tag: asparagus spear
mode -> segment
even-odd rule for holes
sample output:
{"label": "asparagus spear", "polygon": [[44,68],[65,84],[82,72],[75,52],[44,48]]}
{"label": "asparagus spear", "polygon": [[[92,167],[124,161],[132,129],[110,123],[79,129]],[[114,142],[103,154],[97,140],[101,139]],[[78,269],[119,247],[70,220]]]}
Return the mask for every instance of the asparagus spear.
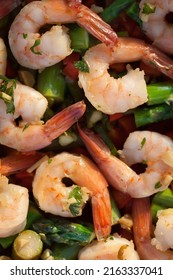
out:
{"label": "asparagus spear", "polygon": [[56,218],[46,219],[42,219],[38,221],[37,221],[33,224],[33,228],[37,233],[41,234],[43,242],[44,242],[48,245],[52,245],[54,243],[62,243],[70,245],[85,245],[89,243],[94,239],[95,235],[93,227],[91,224],[81,224],[74,222],[68,220],[61,217]]}

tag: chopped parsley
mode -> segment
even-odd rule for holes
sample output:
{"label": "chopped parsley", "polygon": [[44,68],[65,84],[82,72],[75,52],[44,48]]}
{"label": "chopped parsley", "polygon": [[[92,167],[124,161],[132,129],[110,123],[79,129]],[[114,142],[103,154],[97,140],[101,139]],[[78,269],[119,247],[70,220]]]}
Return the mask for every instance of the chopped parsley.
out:
{"label": "chopped parsley", "polygon": [[52,158],[49,158],[48,160],[48,164],[50,164],[52,162]]}
{"label": "chopped parsley", "polygon": [[37,39],[34,44],[30,49],[33,53],[37,55],[41,55],[41,52],[36,51],[35,48],[36,47],[40,45],[41,40],[39,39]]}
{"label": "chopped parsley", "polygon": [[143,6],[143,8],[142,13],[146,15],[148,15],[155,12],[156,8],[156,7],[148,3],[145,3]]}
{"label": "chopped parsley", "polygon": [[27,129],[29,126],[29,124],[25,124],[24,128],[23,126],[23,131]]}
{"label": "chopped parsley", "polygon": [[83,57],[82,60],[75,62],[74,65],[79,71],[89,73],[89,67],[87,63],[84,59]]}
{"label": "chopped parsley", "polygon": [[0,81],[1,79],[0,88],[0,99],[1,99],[5,102],[6,106],[6,112],[14,114],[15,110],[14,101],[14,90],[16,87],[16,80],[14,79],[8,79],[7,77],[0,75]]}
{"label": "chopped parsley", "polygon": [[162,188],[162,184],[159,182],[157,182],[154,187],[156,189],[160,188],[161,186]]}
{"label": "chopped parsley", "polygon": [[69,193],[69,198],[68,196],[69,200],[71,198],[75,198],[76,202],[71,204],[70,203],[69,209],[73,216],[77,216],[80,212],[80,211],[82,204],[82,196],[81,187],[77,186]]}
{"label": "chopped parsley", "polygon": [[146,138],[144,137],[141,142],[141,146],[140,149],[142,149],[146,142]]}
{"label": "chopped parsley", "polygon": [[27,33],[23,33],[23,38],[26,39],[28,35]]}

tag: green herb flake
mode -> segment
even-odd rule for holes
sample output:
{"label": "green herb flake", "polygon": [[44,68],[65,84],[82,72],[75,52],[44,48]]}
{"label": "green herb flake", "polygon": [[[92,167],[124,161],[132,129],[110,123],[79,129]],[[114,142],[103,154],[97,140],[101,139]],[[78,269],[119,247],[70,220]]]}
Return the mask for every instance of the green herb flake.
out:
{"label": "green herb flake", "polygon": [[146,142],[146,138],[144,137],[141,142],[141,146],[140,149],[142,149]]}
{"label": "green herb flake", "polygon": [[14,114],[15,110],[14,101],[14,91],[16,87],[16,80],[14,79],[8,79],[6,76],[0,75],[0,99],[1,99],[5,102],[6,106],[6,113],[9,113]]}
{"label": "green herb flake", "polygon": [[23,126],[23,131],[25,131],[29,126],[29,124],[25,124],[24,128]]}
{"label": "green herb flake", "polygon": [[68,196],[69,200],[71,198],[75,198],[76,202],[71,204],[70,203],[69,209],[73,216],[77,216],[80,212],[80,211],[82,204],[82,194],[81,187],[77,186],[69,193],[69,198]]}
{"label": "green herb flake", "polygon": [[33,53],[37,55],[41,55],[41,52],[34,51],[36,50],[34,48],[40,45],[40,41],[41,43],[40,39],[37,39],[34,44],[30,49]]}
{"label": "green herb flake", "polygon": [[148,15],[155,12],[156,8],[156,7],[148,3],[145,3],[143,6],[143,8],[142,13],[146,15]]}
{"label": "green herb flake", "polygon": [[49,158],[48,160],[48,164],[50,164],[52,162],[52,158]]}
{"label": "green herb flake", "polygon": [[28,35],[27,33],[23,33],[23,38],[26,39]]}
{"label": "green herb flake", "polygon": [[89,73],[89,67],[86,61],[82,58],[82,60],[75,62],[74,65],[79,71]]}
{"label": "green herb flake", "polygon": [[159,182],[157,182],[154,187],[156,189],[163,187],[161,186],[163,185]]}

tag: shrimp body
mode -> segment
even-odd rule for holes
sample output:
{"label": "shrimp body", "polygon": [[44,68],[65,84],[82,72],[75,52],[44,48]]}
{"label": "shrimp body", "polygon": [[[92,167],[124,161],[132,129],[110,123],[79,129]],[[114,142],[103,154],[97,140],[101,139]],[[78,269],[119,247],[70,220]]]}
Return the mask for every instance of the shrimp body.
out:
{"label": "shrimp body", "polygon": [[[117,37],[109,25],[107,24],[98,16],[88,8],[81,4],[76,7],[70,7],[66,0],[46,0],[44,1],[33,1],[22,8],[12,24],[9,33],[9,43],[13,54],[19,63],[20,64],[26,67],[34,69],[41,69],[55,64],[63,59],[72,52],[70,38],[65,27],[60,25],[60,23],[69,23],[76,22],[87,29],[93,34],[98,37],[106,43],[115,42]],[[41,35],[39,32],[40,28],[47,24],[55,25],[50,30]],[[100,26],[104,27],[100,32]]]}
{"label": "shrimp body", "polygon": [[[108,184],[94,163],[86,157],[74,155],[69,153],[64,152],[55,156],[48,161],[43,162],[36,171],[33,183],[33,194],[42,210],[49,213],[66,217],[80,216],[82,213],[82,209],[87,201],[91,196],[92,209],[95,229],[98,239],[108,236],[110,234],[111,224],[111,210],[109,193],[107,188]],[[62,181],[64,177],[70,178],[74,183],[72,186],[68,187]],[[79,188],[81,195],[80,201],[78,201],[74,194],[76,188]],[[78,209],[74,214],[71,208],[79,202]]]}
{"label": "shrimp body", "polygon": [[5,44],[2,38],[0,38],[0,75],[5,75],[7,63],[7,52]]}
{"label": "shrimp body", "polygon": [[[79,133],[92,157],[97,163],[110,185],[116,189],[120,190],[121,192],[128,193],[131,197],[135,197],[137,198],[149,196],[168,187],[172,180],[173,172],[173,166],[172,162],[173,156],[172,152],[173,150],[173,145],[171,139],[163,135],[154,132],[144,131],[136,131],[130,134],[125,143],[122,151],[119,151],[121,159],[111,155],[110,151],[102,141],[94,134],[80,128],[79,129]],[[140,162],[145,162],[147,166],[145,173],[138,174],[131,168],[128,166]]]}
{"label": "shrimp body", "polygon": [[147,166],[146,171],[138,176],[135,176],[130,183],[129,188],[134,189],[135,195],[140,194],[141,188],[143,191],[143,195],[146,196],[150,195],[158,191],[162,191],[168,187],[172,180],[173,172],[173,144],[172,140],[168,137],[155,132],[145,131],[136,131],[132,133],[131,132],[124,144],[123,150],[120,152],[122,160],[129,166],[133,165],[133,164],[145,162]]}
{"label": "shrimp body", "polygon": [[[173,34],[172,23],[170,23],[165,19],[168,14],[173,12],[173,8],[172,1],[168,0],[163,1],[161,0],[142,0],[140,3],[140,17],[142,21],[143,29],[146,34],[153,42],[153,44],[166,53],[171,54],[173,54],[173,46],[172,48],[173,40],[172,42]],[[144,6],[146,5],[150,6],[152,12],[146,15],[144,12]]]}
{"label": "shrimp body", "polygon": [[144,42],[144,41],[132,38],[118,38],[118,46],[111,48],[103,44],[99,44],[90,48],[84,55],[84,59],[88,65],[89,69],[89,73],[87,72],[79,71],[79,85],[82,87],[87,98],[96,109],[108,114],[113,114],[119,112],[125,112],[128,110],[136,107],[147,102],[148,98],[146,83],[144,77],[144,72],[137,69],[132,69],[127,66],[127,74],[120,78],[116,79],[110,76],[108,72],[109,65],[116,63],[122,62],[124,63],[143,60],[142,61],[149,64],[153,61],[153,65],[165,74],[173,78],[173,64],[172,60],[160,52]]}
{"label": "shrimp body", "polygon": [[151,242],[156,248],[162,251],[165,251],[169,249],[173,249],[173,210],[172,208],[168,208],[168,209],[161,210],[157,212],[157,216],[158,220],[157,219],[156,227],[154,231],[154,237]]}
{"label": "shrimp body", "polygon": [[[47,99],[40,93],[34,89],[24,85],[18,84],[14,90],[14,105],[15,109],[14,113],[7,113],[7,108],[5,103],[1,98],[0,103],[0,120],[1,124],[0,129],[0,143],[4,145],[23,152],[37,150],[47,146],[51,144],[52,140],[59,136],[69,128],[76,122],[78,118],[82,116],[85,111],[85,104],[81,102],[76,103],[68,107],[62,111],[58,113],[44,124],[41,120],[45,111],[47,107]],[[14,121],[20,117],[21,117],[23,121],[19,121],[18,127]]]}
{"label": "shrimp body", "polygon": [[[103,112],[107,114],[113,114],[117,112],[125,112],[129,109],[134,108],[148,101],[147,94],[146,83],[144,79],[144,71],[140,71],[139,69],[129,69],[127,74],[121,78],[116,79],[110,76],[108,72],[109,65],[118,62],[118,56],[117,54],[118,50],[114,49],[114,51],[108,47],[103,44],[99,44],[89,49],[85,54],[84,58],[87,63],[89,67],[89,73],[83,72],[79,72],[79,85],[84,89],[85,95],[92,105],[98,110]],[[123,56],[124,59],[124,53]]]}
{"label": "shrimp body", "polygon": [[17,185],[11,184],[8,183],[8,179],[4,176],[0,175],[0,237],[7,237],[13,235],[14,235],[24,229],[26,223],[27,211],[28,213],[29,199],[28,190],[25,188]]}
{"label": "shrimp body", "polygon": [[78,255],[78,259],[81,260],[139,260],[139,256],[137,252],[134,248],[134,244],[132,240],[130,241],[125,238],[121,237],[117,234],[115,234],[110,237],[109,237],[105,240],[100,240],[102,241],[95,240],[80,250]]}

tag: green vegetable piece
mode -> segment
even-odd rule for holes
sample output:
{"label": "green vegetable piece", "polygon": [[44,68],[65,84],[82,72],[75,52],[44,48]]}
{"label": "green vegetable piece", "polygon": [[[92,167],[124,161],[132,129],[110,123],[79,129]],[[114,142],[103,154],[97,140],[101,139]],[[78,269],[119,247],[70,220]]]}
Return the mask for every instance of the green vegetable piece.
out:
{"label": "green vegetable piece", "polygon": [[39,208],[35,206],[34,203],[30,202],[27,216],[27,222],[25,228],[26,229],[30,229],[33,223],[39,219],[43,217],[43,216],[42,212],[38,209]]}
{"label": "green vegetable piece", "polygon": [[71,245],[78,244],[83,246],[91,242],[95,236],[94,230],[92,225],[90,224],[81,224],[69,221],[68,219],[64,219],[59,217],[56,219],[57,218],[47,219],[43,219],[33,223],[33,229],[38,233],[42,234],[43,239],[42,237],[43,242],[49,245],[49,246],[54,243],[62,243]]}
{"label": "green vegetable piece", "polygon": [[65,92],[65,79],[63,75],[61,73],[61,65],[59,64],[55,64],[57,65],[54,65],[44,69],[40,74],[39,72],[37,83],[37,89],[47,98],[49,105],[49,107],[53,107],[52,106],[60,103],[64,100]]}
{"label": "green vegetable piece", "polygon": [[157,220],[157,213],[160,209],[161,210],[165,209],[165,207],[157,204],[152,201],[151,206],[151,210],[152,220],[155,224]]}
{"label": "green vegetable piece", "polygon": [[5,249],[6,249],[11,246],[17,235],[13,235],[15,236],[3,237],[5,238],[0,238],[0,244],[4,250]]}
{"label": "green vegetable piece", "polygon": [[79,52],[85,50],[89,48],[89,35],[87,31],[83,28],[79,26],[74,24],[70,30],[69,29],[69,34],[71,41],[71,47],[74,51]]}
{"label": "green vegetable piece", "polygon": [[117,224],[121,216],[120,212],[112,195],[110,194],[111,207],[112,211],[112,225],[113,225]]}
{"label": "green vegetable piece", "polygon": [[173,102],[173,84],[169,82],[163,82],[161,83],[151,84],[147,85],[148,99],[147,104],[150,105],[154,105],[166,103],[169,104],[172,100]]}
{"label": "green vegetable piece", "polygon": [[32,260],[39,259],[40,256],[42,252],[43,247],[43,243],[39,234],[38,235],[35,231],[29,230],[25,230],[18,235],[14,241],[13,246],[13,250],[12,255],[13,259],[20,260]]}
{"label": "green vegetable piece", "polygon": [[24,39],[26,39],[28,35],[27,33],[24,33],[22,34]]}
{"label": "green vegetable piece", "polygon": [[34,44],[30,49],[33,53],[37,55],[41,55],[41,52],[35,50],[35,47],[39,46],[41,41],[39,40],[41,39],[36,39],[38,40],[35,40]]}
{"label": "green vegetable piece", "polygon": [[146,142],[146,138],[144,137],[141,142],[141,146],[140,148],[141,150],[144,146]]}
{"label": "green vegetable piece", "polygon": [[89,67],[87,63],[84,59],[83,57],[82,60],[75,62],[74,65],[79,71],[89,73]]}
{"label": "green vegetable piece", "polygon": [[169,188],[168,188],[163,191],[156,193],[153,197],[153,198],[152,202],[156,204],[160,205],[166,208],[173,208],[173,191]]}
{"label": "green vegetable piece", "polygon": [[77,258],[79,251],[82,247],[79,245],[75,245],[59,244],[55,244],[51,249],[54,260],[77,260]]}
{"label": "green vegetable piece", "polygon": [[158,189],[162,187],[162,184],[159,182],[157,182],[154,187],[156,189]]}
{"label": "green vegetable piece", "polygon": [[69,208],[71,213],[72,213],[73,216],[77,216],[79,214],[83,203],[82,202],[82,194],[81,187],[77,186],[69,193],[69,197],[67,198],[71,199],[69,198],[73,198],[77,201],[75,202],[71,204],[70,204]]}
{"label": "green vegetable piece", "polygon": [[157,220],[157,213],[160,209],[161,210],[169,208],[173,208],[173,191],[169,188],[168,188],[163,191],[156,193],[153,197],[151,204],[151,208],[152,218],[155,223]]}
{"label": "green vegetable piece", "polygon": [[6,77],[2,75],[0,75],[0,80],[2,80],[0,84],[0,99],[1,99],[5,102],[6,106],[6,112],[9,113],[14,114],[15,110],[14,101],[14,91],[16,87],[16,80],[14,79],[9,79]]}
{"label": "green vegetable piece", "polygon": [[172,111],[171,106],[170,106],[166,104],[162,104],[158,105],[148,106],[143,106],[138,108],[134,110],[134,114],[135,122],[136,126],[139,127],[152,123],[154,123],[168,119],[171,119],[172,117]]}
{"label": "green vegetable piece", "polygon": [[134,3],[134,0],[114,0],[109,6],[104,9],[102,13],[100,13],[101,18],[108,23],[109,23],[114,19],[118,17],[120,13],[126,9],[133,1]]}
{"label": "green vegetable piece", "polygon": [[140,9],[139,6],[139,2],[138,4],[135,0],[126,11],[127,15],[131,18],[141,27],[142,27],[142,21],[139,16]]}
{"label": "green vegetable piece", "polygon": [[157,8],[149,3],[144,3],[142,11],[143,14],[148,15],[155,12],[156,9]]}

